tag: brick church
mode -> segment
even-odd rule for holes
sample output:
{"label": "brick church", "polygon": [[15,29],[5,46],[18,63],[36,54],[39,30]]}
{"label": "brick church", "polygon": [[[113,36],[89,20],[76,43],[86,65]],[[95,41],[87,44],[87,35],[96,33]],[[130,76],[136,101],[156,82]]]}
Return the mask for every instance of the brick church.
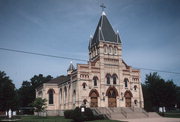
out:
{"label": "brick church", "polygon": [[122,46],[120,37],[118,33],[114,31],[104,11],[103,11],[94,34],[90,39],[88,48],[89,50],[89,61],[85,64],[77,64],[76,69],[71,62],[67,72],[67,76],[60,76],[48,82],[43,84],[36,89],[36,97],[41,97],[47,99],[47,111],[51,115],[59,115],[58,112],[62,112],[64,110],[73,109],[78,106],[84,105],[87,107],[133,107],[142,108],[144,107],[144,103],[141,84],[140,70],[132,68],[131,66],[128,66],[122,58]]}

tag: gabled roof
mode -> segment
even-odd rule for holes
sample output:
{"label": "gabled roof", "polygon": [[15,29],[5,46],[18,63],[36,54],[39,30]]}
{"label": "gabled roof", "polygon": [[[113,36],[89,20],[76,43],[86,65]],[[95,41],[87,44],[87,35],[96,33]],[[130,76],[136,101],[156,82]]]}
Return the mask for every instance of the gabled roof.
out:
{"label": "gabled roof", "polygon": [[66,76],[62,75],[49,81],[46,83],[57,83],[58,84],[63,82],[68,81],[70,80],[70,76],[68,75]]}
{"label": "gabled roof", "polygon": [[118,33],[115,33],[111,25],[108,20],[104,11],[103,11],[97,26],[96,30],[92,39],[89,41],[91,41],[90,45],[91,43],[90,47],[91,46],[95,44],[98,44],[100,40],[101,41],[105,41],[117,43],[121,43],[121,41]]}

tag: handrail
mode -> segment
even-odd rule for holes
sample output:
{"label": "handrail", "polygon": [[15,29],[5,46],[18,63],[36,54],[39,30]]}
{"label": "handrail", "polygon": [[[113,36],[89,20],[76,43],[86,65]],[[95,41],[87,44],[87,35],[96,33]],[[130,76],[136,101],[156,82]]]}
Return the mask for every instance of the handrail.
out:
{"label": "handrail", "polygon": [[121,107],[121,110],[122,116],[123,114],[125,118],[127,118],[127,114]]}
{"label": "handrail", "polygon": [[149,115],[143,108],[142,111],[148,118],[149,116]]}
{"label": "handrail", "polygon": [[111,118],[111,113],[109,109],[105,107],[106,114],[110,117],[108,118]]}
{"label": "handrail", "polygon": [[130,107],[130,108],[134,113],[134,107]]}

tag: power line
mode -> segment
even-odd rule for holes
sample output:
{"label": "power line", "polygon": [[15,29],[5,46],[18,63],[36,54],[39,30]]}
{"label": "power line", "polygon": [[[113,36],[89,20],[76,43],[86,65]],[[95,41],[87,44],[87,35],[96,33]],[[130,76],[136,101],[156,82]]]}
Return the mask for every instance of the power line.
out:
{"label": "power line", "polygon": [[0,50],[2,50],[14,52],[22,53],[35,55],[42,56],[50,57],[57,58],[65,59],[70,60],[83,61],[88,61],[86,60],[75,58],[66,57],[53,55],[40,53],[31,52],[19,50],[11,49],[5,48],[1,48],[0,46]]}
{"label": "power line", "polygon": [[138,69],[151,71],[162,72],[167,73],[176,74],[180,75],[180,73],[179,72],[169,71],[162,70],[156,69],[144,68],[139,68],[141,67],[137,68],[139,67],[133,67],[137,69]]}
{"label": "power line", "polygon": [[[0,47],[0,50],[8,51],[20,53],[28,54],[42,56],[56,58],[64,59],[69,60],[80,61],[87,62],[88,60],[81,59],[77,58],[73,58],[69,57],[59,56],[47,54],[32,52],[26,51],[13,49],[5,48]],[[167,73],[175,74],[180,75],[180,72],[168,71],[155,69],[145,68],[135,67],[133,68],[144,70],[153,71]]]}

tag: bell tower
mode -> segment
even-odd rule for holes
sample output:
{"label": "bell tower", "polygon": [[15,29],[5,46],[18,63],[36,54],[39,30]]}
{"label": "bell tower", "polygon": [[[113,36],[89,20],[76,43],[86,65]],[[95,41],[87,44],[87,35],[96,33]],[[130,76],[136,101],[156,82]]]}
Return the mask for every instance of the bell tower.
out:
{"label": "bell tower", "polygon": [[[98,58],[103,58],[105,57],[113,59],[113,58],[117,59],[121,58],[121,50],[122,50],[121,46],[121,42],[120,38],[119,33],[118,31],[115,32],[112,27],[110,23],[107,18],[106,14],[103,10],[99,21],[95,31],[94,35],[90,37],[89,44],[89,61],[93,62],[95,60]],[[104,6],[103,7],[104,9]]]}

